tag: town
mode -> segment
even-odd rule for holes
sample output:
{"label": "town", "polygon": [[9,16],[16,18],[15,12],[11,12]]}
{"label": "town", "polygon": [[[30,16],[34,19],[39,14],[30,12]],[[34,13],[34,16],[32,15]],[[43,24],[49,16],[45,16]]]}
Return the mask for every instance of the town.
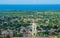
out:
{"label": "town", "polygon": [[40,11],[36,10],[38,11],[33,10],[29,10],[28,11],[26,10],[22,10],[24,11],[20,10],[15,11],[17,10],[12,11],[8,10],[10,11],[0,11],[0,38],[7,38],[11,37],[9,38],[18,37],[34,37],[32,38],[40,37],[38,38],[43,37],[48,37],[52,38],[52,36],[55,37],[55,36],[59,36],[60,34],[60,11]]}

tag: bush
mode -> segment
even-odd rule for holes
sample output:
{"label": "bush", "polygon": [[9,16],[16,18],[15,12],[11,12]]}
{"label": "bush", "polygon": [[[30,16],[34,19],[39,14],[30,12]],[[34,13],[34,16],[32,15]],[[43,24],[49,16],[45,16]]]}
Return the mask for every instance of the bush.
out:
{"label": "bush", "polygon": [[57,38],[60,38],[60,35],[57,35]]}
{"label": "bush", "polygon": [[19,34],[15,33],[14,36],[15,37],[23,37],[23,36],[20,32]]}

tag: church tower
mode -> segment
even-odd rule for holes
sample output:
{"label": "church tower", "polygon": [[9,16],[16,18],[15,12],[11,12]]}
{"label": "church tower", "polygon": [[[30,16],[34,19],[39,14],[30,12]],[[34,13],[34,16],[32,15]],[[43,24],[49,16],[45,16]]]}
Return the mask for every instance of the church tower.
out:
{"label": "church tower", "polygon": [[37,25],[36,24],[36,20],[32,20],[32,36],[35,38],[36,38],[37,30],[36,31]]}

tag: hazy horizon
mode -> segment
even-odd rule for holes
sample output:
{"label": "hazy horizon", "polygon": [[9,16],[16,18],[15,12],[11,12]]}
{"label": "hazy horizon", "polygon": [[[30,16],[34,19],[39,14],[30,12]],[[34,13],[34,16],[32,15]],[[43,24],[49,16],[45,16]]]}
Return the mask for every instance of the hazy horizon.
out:
{"label": "hazy horizon", "polygon": [[60,4],[60,0],[0,0],[0,4]]}

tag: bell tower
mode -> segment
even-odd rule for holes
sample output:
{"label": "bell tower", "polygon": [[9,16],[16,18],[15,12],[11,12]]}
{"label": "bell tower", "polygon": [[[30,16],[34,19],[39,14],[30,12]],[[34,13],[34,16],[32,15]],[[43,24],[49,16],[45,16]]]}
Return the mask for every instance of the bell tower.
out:
{"label": "bell tower", "polygon": [[36,24],[36,20],[32,20],[32,34],[33,38],[36,38],[37,30],[36,29],[37,25]]}

